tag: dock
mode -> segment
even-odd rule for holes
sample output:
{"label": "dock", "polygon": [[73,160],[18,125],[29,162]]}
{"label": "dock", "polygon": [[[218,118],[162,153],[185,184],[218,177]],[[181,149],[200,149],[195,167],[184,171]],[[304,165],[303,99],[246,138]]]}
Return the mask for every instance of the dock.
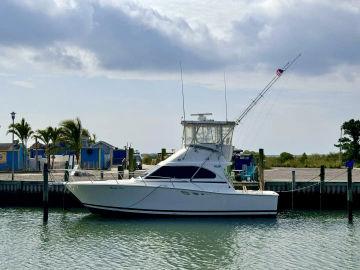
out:
{"label": "dock", "polygon": [[[293,208],[302,209],[318,209],[320,206],[325,209],[346,209],[347,186],[346,169],[326,169],[324,185],[320,197],[320,183],[319,174],[320,170],[316,168],[305,169],[289,168],[275,168],[271,170],[265,170],[265,190],[271,190],[279,193],[279,209],[289,209]],[[42,192],[43,186],[42,175],[39,173],[25,173],[17,174],[14,181],[10,180],[12,175],[8,174],[0,173],[0,206],[42,206]],[[49,207],[82,207],[81,203],[65,188],[64,173],[51,173],[49,177]],[[360,169],[353,169],[353,205],[355,209],[360,209]],[[116,179],[117,175],[117,171],[92,171],[89,179],[97,180],[101,179]],[[243,189],[245,185],[247,189],[258,189],[258,182],[235,182],[234,185],[236,189]],[[294,189],[291,178],[292,171],[295,171],[296,179]],[[134,176],[141,175],[145,171],[136,171]]]}

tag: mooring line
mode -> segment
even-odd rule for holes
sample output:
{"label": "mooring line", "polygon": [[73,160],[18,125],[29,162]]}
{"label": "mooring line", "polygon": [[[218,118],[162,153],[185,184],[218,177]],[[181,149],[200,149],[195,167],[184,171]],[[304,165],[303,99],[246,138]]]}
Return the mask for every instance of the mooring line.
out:
{"label": "mooring line", "polygon": [[163,186],[161,185],[155,187],[153,187],[155,188],[151,191],[145,196],[141,199],[137,201],[126,208],[130,208],[141,202],[147,198],[149,196],[156,190],[161,187]]}
{"label": "mooring line", "polygon": [[302,190],[318,185],[320,185],[320,182],[316,182],[318,183],[315,183],[311,185],[304,187],[303,187],[296,189],[284,191],[277,191],[280,193],[285,193],[294,192]]}
{"label": "mooring line", "polygon": [[[295,191],[306,190],[304,189],[310,188],[314,186],[322,184],[320,183],[322,182],[318,182],[311,185],[308,185],[308,186],[295,189],[283,191],[277,191],[280,193],[297,192]],[[330,182],[334,180],[338,177],[348,172],[346,170],[338,174],[331,178],[326,180],[325,183],[328,182]],[[321,175],[319,175],[305,182],[300,182],[303,183],[308,183],[313,180],[314,180]]]}

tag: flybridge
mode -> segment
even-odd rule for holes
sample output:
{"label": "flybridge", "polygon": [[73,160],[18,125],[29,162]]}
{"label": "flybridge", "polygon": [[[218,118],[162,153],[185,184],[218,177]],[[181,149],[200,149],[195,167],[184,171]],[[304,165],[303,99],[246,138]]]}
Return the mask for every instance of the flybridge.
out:
{"label": "flybridge", "polygon": [[[198,116],[198,120],[191,121],[191,120],[182,121],[181,123],[184,127],[184,140],[183,142],[185,147],[194,144],[217,144],[221,141],[223,141],[225,145],[231,145],[232,137],[228,135],[229,131],[235,126],[235,121],[215,121],[212,119],[208,119],[205,117],[213,114],[211,113],[200,113],[198,114],[192,114],[192,116]],[[225,139],[224,135],[227,135],[227,138]]]}
{"label": "flybridge", "polygon": [[[184,147],[195,146],[200,146],[210,147],[210,149],[216,149],[221,152],[224,157],[228,160],[230,160],[232,152],[232,136],[233,130],[236,124],[234,121],[216,121],[212,119],[207,119],[206,116],[211,116],[211,113],[198,113],[191,116],[198,116],[198,120],[187,120],[180,122],[184,126],[183,139],[183,143]],[[216,148],[221,144],[221,150]]]}

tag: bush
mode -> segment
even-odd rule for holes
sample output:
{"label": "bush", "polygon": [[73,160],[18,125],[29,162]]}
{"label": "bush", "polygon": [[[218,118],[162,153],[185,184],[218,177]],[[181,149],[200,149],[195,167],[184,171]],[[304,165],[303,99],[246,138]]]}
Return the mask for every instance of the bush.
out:
{"label": "bush", "polygon": [[155,154],[143,154],[142,156],[142,160],[143,164],[151,165],[152,164],[152,160],[157,158],[157,155]]}
{"label": "bush", "polygon": [[273,157],[265,157],[265,163],[267,168],[276,167],[285,167],[306,168],[310,167],[317,168],[323,165],[329,168],[339,168],[343,165],[341,161],[340,154],[338,153],[331,153],[322,155],[318,154],[314,154],[308,155],[304,153],[300,156],[295,156],[289,153],[284,152],[280,154],[281,155],[277,157],[271,156]]}
{"label": "bush", "polygon": [[282,163],[286,163],[294,159],[294,156],[291,154],[287,152],[282,152],[280,155],[280,162]]}

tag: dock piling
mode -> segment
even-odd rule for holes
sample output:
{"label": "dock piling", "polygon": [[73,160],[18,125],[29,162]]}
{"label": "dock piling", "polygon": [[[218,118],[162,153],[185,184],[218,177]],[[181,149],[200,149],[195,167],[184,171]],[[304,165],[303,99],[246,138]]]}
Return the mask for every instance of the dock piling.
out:
{"label": "dock piling", "polygon": [[132,172],[136,171],[135,170],[134,157],[134,148],[129,148],[129,173]]}
{"label": "dock piling", "polygon": [[353,221],[352,204],[352,167],[348,167],[347,169],[348,174],[347,185],[347,201],[348,219],[349,223],[352,223]]}
{"label": "dock piling", "polygon": [[325,166],[323,165],[321,165],[320,170],[320,187],[319,191],[320,193],[320,210],[322,210],[324,202],[324,194],[325,178]]}
{"label": "dock piling", "polygon": [[161,151],[161,161],[165,160],[166,158],[166,148],[162,148]]}
{"label": "dock piling", "polygon": [[262,149],[259,149],[259,188],[260,190],[264,190],[265,185],[264,176],[264,166],[265,168],[264,161],[264,149],[260,148]]}
{"label": "dock piling", "polygon": [[121,172],[123,172],[123,168],[122,165],[118,165],[120,166],[117,166],[117,179],[120,180],[121,178]]}
{"label": "dock piling", "polygon": [[69,163],[67,160],[65,163],[64,181],[64,182],[68,182],[69,180],[69,170],[68,172],[69,167]]}
{"label": "dock piling", "polygon": [[43,221],[45,224],[48,220],[48,164],[46,163],[44,163],[43,170]]}
{"label": "dock piling", "polygon": [[293,211],[294,208],[294,190],[296,187],[296,181],[295,183],[296,179],[295,172],[293,169],[292,174],[292,185],[291,200],[291,207]]}

